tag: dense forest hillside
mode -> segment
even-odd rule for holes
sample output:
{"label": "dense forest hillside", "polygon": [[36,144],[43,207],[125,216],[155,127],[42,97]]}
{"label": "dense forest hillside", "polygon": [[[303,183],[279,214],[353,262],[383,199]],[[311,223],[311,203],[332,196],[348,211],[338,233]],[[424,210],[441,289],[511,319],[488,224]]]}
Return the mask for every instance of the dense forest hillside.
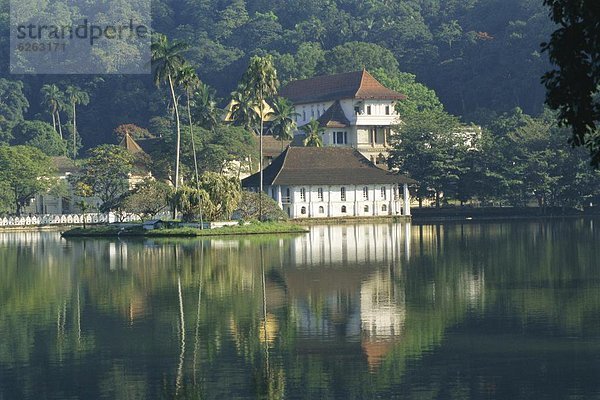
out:
{"label": "dense forest hillside", "polygon": [[[553,27],[541,0],[210,0],[153,0],[153,29],[191,45],[185,57],[192,62],[203,81],[213,87],[222,103],[236,85],[252,55],[273,54],[281,82],[315,75],[354,70],[364,67],[370,69],[381,68],[390,73],[399,71],[414,73],[418,80],[436,91],[449,112],[461,116],[465,122],[478,122],[483,118],[519,107],[529,114],[538,114],[542,109],[545,94],[539,78],[548,67],[546,57],[539,52],[541,42],[548,39]],[[59,87],[78,86],[90,94],[89,106],[82,105],[79,123],[85,148],[112,139],[112,131],[120,124],[131,123],[148,128],[150,117],[165,114],[166,92],[156,90],[150,76],[16,76],[8,74],[8,0],[0,0],[0,60],[0,78],[23,81],[23,92],[30,106],[24,110],[26,118],[52,121],[39,91],[44,84],[57,83]]]}

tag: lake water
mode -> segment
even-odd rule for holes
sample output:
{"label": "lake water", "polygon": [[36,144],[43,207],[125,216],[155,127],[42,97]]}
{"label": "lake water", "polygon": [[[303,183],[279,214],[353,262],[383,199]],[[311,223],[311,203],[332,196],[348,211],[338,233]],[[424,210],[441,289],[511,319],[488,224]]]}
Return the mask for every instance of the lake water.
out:
{"label": "lake water", "polygon": [[206,240],[66,240],[54,233],[0,233],[0,400],[27,399],[309,399],[600,399],[600,220],[577,220],[446,225],[368,224],[311,227],[310,233],[296,236],[225,238]]}

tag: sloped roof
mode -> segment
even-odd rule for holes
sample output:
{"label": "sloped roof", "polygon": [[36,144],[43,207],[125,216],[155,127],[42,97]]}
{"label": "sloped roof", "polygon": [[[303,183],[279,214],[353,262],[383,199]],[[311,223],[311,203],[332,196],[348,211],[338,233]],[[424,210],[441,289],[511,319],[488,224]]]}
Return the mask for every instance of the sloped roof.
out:
{"label": "sloped roof", "polygon": [[319,123],[321,127],[328,128],[343,128],[349,126],[350,122],[347,118],[342,108],[339,100],[336,100],[332,106],[328,108],[326,112],[318,118]]}
{"label": "sloped roof", "polygon": [[399,100],[405,99],[407,96],[387,88],[375,79],[370,73],[363,69],[362,71],[315,77],[308,79],[295,81],[291,82],[281,89],[279,95],[288,99],[294,103],[299,104],[346,99],[376,99]]}
{"label": "sloped roof", "polygon": [[[316,147],[288,147],[285,151],[263,170],[263,185],[288,185],[292,186],[305,185],[341,185],[364,184],[383,184],[406,183],[412,184],[417,182],[407,177],[386,171],[375,166],[356,150],[351,148],[329,147],[320,148]],[[259,187],[259,172],[241,181],[243,187]]]}
{"label": "sloped roof", "polygon": [[[263,156],[270,157],[275,157],[279,155],[283,152],[282,147],[282,143],[284,149],[291,144],[291,140],[285,140],[281,141],[271,135],[263,135]],[[258,150],[260,143],[259,145],[259,140],[257,137],[256,143],[256,147]]]}
{"label": "sloped roof", "polygon": [[126,148],[127,150],[133,154],[144,153],[145,153],[141,146],[128,134],[127,132],[119,144],[119,146]]}
{"label": "sloped roof", "polygon": [[68,173],[78,173],[81,169],[73,160],[65,156],[60,156],[58,157],[53,157],[51,158],[53,166],[55,167],[59,175],[64,175]]}

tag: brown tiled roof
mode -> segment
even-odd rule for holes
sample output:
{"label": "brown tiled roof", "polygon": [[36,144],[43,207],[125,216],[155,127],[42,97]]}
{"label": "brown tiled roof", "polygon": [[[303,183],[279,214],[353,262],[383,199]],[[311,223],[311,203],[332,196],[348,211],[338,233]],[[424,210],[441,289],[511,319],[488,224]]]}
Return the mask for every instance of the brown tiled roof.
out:
{"label": "brown tiled roof", "polygon": [[[282,153],[282,141],[280,141],[272,135],[263,135],[263,156],[268,157],[276,157]],[[289,140],[283,140],[283,149],[290,145],[291,141]],[[257,152],[260,146],[259,142],[259,138],[257,136],[256,142],[256,146]]]}
{"label": "brown tiled roof", "polygon": [[[264,185],[336,185],[371,184],[416,183],[415,181],[405,176],[389,172],[376,167],[372,163],[356,150],[351,148],[329,147],[320,148],[316,147],[288,147],[285,151],[263,170],[263,179]],[[244,187],[259,187],[259,172],[241,181]]]}
{"label": "brown tiled roof", "polygon": [[288,99],[296,104],[302,104],[315,102],[330,101],[345,99],[377,99],[400,100],[407,98],[402,94],[387,88],[380,83],[370,74],[365,70],[361,71],[316,77],[310,79],[300,80],[291,82],[281,89],[279,95]]}
{"label": "brown tiled roof", "polygon": [[350,122],[347,118],[342,108],[339,100],[336,100],[332,106],[318,119],[321,127],[328,128],[343,128],[349,126]]}

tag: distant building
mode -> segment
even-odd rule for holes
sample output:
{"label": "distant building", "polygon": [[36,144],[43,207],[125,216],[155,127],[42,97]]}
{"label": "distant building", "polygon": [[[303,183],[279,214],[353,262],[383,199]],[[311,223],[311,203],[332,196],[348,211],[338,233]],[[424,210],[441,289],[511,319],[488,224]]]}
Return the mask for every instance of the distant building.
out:
{"label": "distant building", "polygon": [[[323,148],[309,147],[289,147],[268,166],[263,170],[263,188],[291,218],[373,217],[382,216],[410,215],[410,197],[408,185],[416,182],[407,177],[386,171],[374,165],[355,149],[330,147]],[[242,181],[242,187],[258,192],[261,178],[257,172]]]}
{"label": "distant building", "polygon": [[279,95],[288,99],[294,104],[295,110],[299,115],[296,121],[299,128],[314,119],[319,121],[321,127],[325,129],[323,136],[323,146],[346,147],[354,148],[376,165],[385,166],[389,151],[392,126],[401,122],[395,110],[396,102],[405,99],[405,95],[387,88],[365,70],[360,71],[319,77],[291,82],[281,89]]}

